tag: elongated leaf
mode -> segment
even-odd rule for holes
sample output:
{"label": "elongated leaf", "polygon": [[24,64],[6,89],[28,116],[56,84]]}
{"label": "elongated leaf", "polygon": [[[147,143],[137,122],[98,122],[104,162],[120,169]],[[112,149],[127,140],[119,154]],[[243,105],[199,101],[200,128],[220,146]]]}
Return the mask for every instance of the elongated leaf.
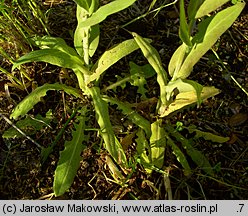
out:
{"label": "elongated leaf", "polygon": [[166,128],[170,133],[172,135],[176,138],[177,141],[181,143],[183,147],[187,152],[187,153],[197,165],[201,168],[208,174],[213,176],[214,174],[213,169],[210,164],[208,160],[204,155],[203,153],[193,147],[190,141],[188,140],[178,132],[168,125],[166,125]]}
{"label": "elongated leaf", "polygon": [[179,35],[180,39],[188,46],[189,46],[193,45],[191,44],[190,35],[189,26],[188,26],[186,17],[185,13],[184,0],[180,0],[180,22]]}
{"label": "elongated leaf", "polygon": [[89,92],[93,99],[96,115],[97,120],[101,130],[101,137],[102,135],[107,150],[116,162],[121,165],[126,166],[127,164],[127,160],[123,149],[121,145],[117,139],[116,138],[114,134],[110,120],[107,103],[103,100],[98,87],[93,87],[88,89]]}
{"label": "elongated leaf", "polygon": [[218,8],[220,7],[229,1],[231,0],[205,0],[201,5],[197,11],[196,15],[195,16],[196,20],[198,18],[200,18],[214,11]]}
{"label": "elongated leaf", "polygon": [[[164,107],[164,109],[161,109],[160,117],[164,117],[174,112],[197,102],[197,96],[195,91],[186,91],[188,92],[183,92],[178,94],[176,97],[176,98],[168,107]],[[210,97],[212,97],[216,95],[221,92],[219,90],[213,87],[203,87],[200,98],[203,101]]]}
{"label": "elongated leaf", "polygon": [[45,84],[42,86],[37,88],[32,92],[17,105],[14,109],[10,117],[16,119],[20,116],[27,114],[27,112],[33,108],[35,104],[37,104],[41,99],[43,97],[46,95],[47,91],[52,90],[62,90],[69,94],[71,94],[75,96],[76,97],[80,97],[80,91],[76,89],[62,84],[56,83],[54,84]]}
{"label": "elongated leaf", "polygon": [[195,20],[195,16],[200,6],[203,2],[205,0],[196,0],[198,1],[194,0],[190,0],[189,4],[187,9],[188,17],[190,21]]}
{"label": "elongated leaf", "polygon": [[135,33],[132,33],[133,36],[138,45],[142,51],[144,55],[152,67],[153,67],[157,74],[157,80],[160,87],[160,98],[162,102],[162,104],[166,104],[166,91],[165,87],[167,84],[167,74],[162,65],[162,63],[159,54],[156,49],[152,46],[145,40],[142,37]]}
{"label": "elongated leaf", "polygon": [[44,36],[42,37],[36,37],[35,40],[35,44],[41,49],[49,49],[58,50],[63,52],[69,55],[74,56],[78,56],[75,50],[71,47],[67,45],[65,41],[61,38],[56,37]]}
{"label": "elongated leaf", "polygon": [[[204,20],[201,29],[192,40],[194,46],[189,53],[186,58],[178,73],[174,73],[172,80],[176,80],[178,78],[184,79],[188,77],[192,71],[193,67],[199,60],[214,44],[223,33],[229,28],[239,15],[243,9],[246,3],[238,3],[218,13],[214,16],[208,18]],[[203,28],[205,22],[207,25]]]}
{"label": "elongated leaf", "polygon": [[196,128],[196,126],[188,126],[190,127],[185,127],[189,132],[190,133],[194,133],[195,131],[196,135],[194,136],[197,140],[197,138],[201,137],[205,139],[205,140],[209,140],[213,142],[222,143],[228,142],[227,141],[231,138],[227,137],[224,137],[213,134],[213,133],[201,131]]}
{"label": "elongated leaf", "polygon": [[144,131],[141,129],[139,129],[136,134],[137,136],[137,138],[135,140],[137,144],[137,154],[140,159],[140,163],[143,165],[146,170],[147,173],[150,174],[152,173],[152,171],[148,165],[152,165],[151,152],[150,146],[146,138]]}
{"label": "elongated leaf", "polygon": [[91,17],[90,17],[85,21],[80,23],[80,28],[91,26],[98,24],[104,20],[110,15],[120,11],[128,7],[133,4],[136,0],[115,0],[101,7],[94,13],[93,13]]}
{"label": "elongated leaf", "polygon": [[171,77],[173,77],[175,73],[176,75],[180,69],[185,58],[187,49],[187,46],[184,42],[183,44],[179,46],[175,52],[173,54],[171,58],[168,66],[168,70]]}
{"label": "elongated leaf", "polygon": [[173,153],[176,157],[178,161],[182,166],[184,169],[184,171],[185,175],[189,175],[191,173],[191,169],[185,156],[178,146],[174,143],[174,142],[170,137],[167,132],[166,130],[165,134],[166,140],[167,138],[167,143],[172,149]]}
{"label": "elongated leaf", "polygon": [[105,72],[108,68],[114,64],[122,58],[126,56],[139,48],[137,44],[134,39],[129,39],[131,40],[127,40],[115,46],[109,50],[104,52],[104,53],[99,59],[96,64],[92,67],[91,71],[96,72],[92,74],[89,81],[93,81],[99,78],[101,74]]}
{"label": "elongated leaf", "polygon": [[124,103],[114,99],[115,98],[110,98],[106,96],[104,96],[103,99],[104,100],[107,102],[114,104],[116,104],[120,110],[121,110],[123,114],[127,116],[128,120],[129,119],[135,124],[144,130],[148,138],[149,137],[151,136],[151,129],[150,122],[146,119],[140,115],[130,107],[126,104],[124,104]]}
{"label": "elongated leaf", "polygon": [[53,185],[53,189],[56,197],[64,194],[66,190],[70,187],[73,182],[75,176],[80,165],[81,157],[81,155],[80,157],[82,151],[85,147],[82,143],[85,139],[84,133],[86,117],[85,116],[87,109],[86,107],[83,107],[81,111],[81,116],[80,116],[76,118],[80,121],[79,122],[78,124],[74,123],[75,130],[72,131],[72,140],[70,141],[66,141],[64,150],[60,152],[60,159],[59,159],[55,173]]}
{"label": "elongated leaf", "polygon": [[31,62],[38,61],[49,63],[55,65],[66,68],[71,68],[69,69],[84,71],[85,73],[89,73],[85,67],[84,66],[82,60],[77,57],[73,56],[70,55],[66,53],[56,49],[45,49],[41,50],[33,51],[21,57],[13,64],[12,69],[13,70],[19,66],[23,64]]}
{"label": "elongated leaf", "polygon": [[166,141],[164,128],[161,127],[162,121],[162,119],[160,119],[151,124],[151,131],[152,133],[150,139],[151,156],[152,164],[155,166],[160,169],[163,166],[164,162],[164,156],[166,144]]}

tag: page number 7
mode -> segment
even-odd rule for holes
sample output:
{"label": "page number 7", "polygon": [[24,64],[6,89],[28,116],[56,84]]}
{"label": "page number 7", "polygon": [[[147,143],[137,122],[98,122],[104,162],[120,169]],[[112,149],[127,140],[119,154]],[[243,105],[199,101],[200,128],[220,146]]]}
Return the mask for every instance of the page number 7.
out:
{"label": "page number 7", "polygon": [[238,212],[242,212],[242,210],[244,206],[244,204],[239,204],[240,208]]}

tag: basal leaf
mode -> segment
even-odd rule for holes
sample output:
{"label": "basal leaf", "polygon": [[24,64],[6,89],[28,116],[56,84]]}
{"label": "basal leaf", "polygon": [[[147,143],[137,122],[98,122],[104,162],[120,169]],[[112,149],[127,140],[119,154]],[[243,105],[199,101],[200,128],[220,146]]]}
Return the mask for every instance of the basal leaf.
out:
{"label": "basal leaf", "polygon": [[99,59],[96,64],[92,67],[91,71],[95,72],[90,76],[90,80],[88,81],[93,81],[99,78],[101,74],[105,72],[108,68],[114,64],[122,58],[126,56],[139,48],[134,39],[129,39],[131,40],[127,40],[113,47],[109,50],[104,52],[104,53]]}
{"label": "basal leaf", "polygon": [[162,104],[166,104],[166,94],[165,96],[166,91],[165,87],[167,84],[167,74],[162,65],[162,63],[159,54],[156,49],[152,46],[145,40],[142,37],[135,33],[132,33],[132,34],[134,38],[141,50],[142,50],[143,54],[150,64],[153,67],[157,74],[157,80],[160,87],[160,98],[162,102]]}
{"label": "basal leaf", "polygon": [[194,132],[196,133],[194,137],[197,139],[197,138],[201,137],[205,139],[206,140],[210,140],[210,141],[219,143],[223,143],[227,142],[230,138],[228,137],[224,137],[213,134],[213,133],[201,131],[196,128],[196,126],[188,126],[190,127],[185,127],[189,132],[190,133],[194,133]]}
{"label": "basal leaf", "polygon": [[[167,107],[164,107],[164,109],[161,109],[160,117],[164,117],[170,114],[187,106],[193,104],[197,102],[197,96],[195,91],[185,91],[187,92],[182,92],[177,95],[175,100]],[[213,87],[203,87],[200,98],[203,101],[210,97],[212,97],[220,93],[220,90],[217,89]]]}
{"label": "basal leaf", "polygon": [[178,132],[168,125],[166,125],[166,128],[169,132],[177,141],[181,143],[183,147],[186,151],[187,153],[198,166],[208,174],[213,176],[214,174],[213,169],[210,164],[208,160],[204,155],[204,154],[192,146],[192,143],[183,136]]}
{"label": "basal leaf", "polygon": [[107,18],[107,16],[111,15],[124,9],[128,7],[133,4],[136,0],[115,0],[103,6],[102,6],[86,20],[85,21],[80,23],[80,28],[91,26],[98,24]]}
{"label": "basal leaf", "polygon": [[152,133],[150,139],[151,158],[151,161],[153,165],[160,169],[161,169],[164,163],[164,156],[166,144],[166,141],[164,128],[161,127],[162,121],[162,119],[160,119],[151,124],[151,131]]}
{"label": "basal leaf", "polygon": [[192,40],[193,46],[191,50],[184,61],[178,73],[174,73],[172,80],[176,80],[178,78],[184,79],[188,77],[193,69],[193,67],[199,60],[214,44],[223,33],[229,28],[239,15],[243,9],[246,3],[237,3],[237,4],[227,8],[219,12],[215,16],[210,17],[203,21],[208,24],[198,32]]}
{"label": "basal leaf", "polygon": [[107,150],[113,158],[114,159],[116,163],[126,166],[127,164],[127,160],[123,149],[121,145],[115,136],[113,130],[110,120],[107,103],[103,100],[98,87],[93,87],[88,89],[89,92],[93,99],[96,115],[97,120],[100,127],[100,132],[105,144],[105,146]]}
{"label": "basal leaf", "polygon": [[185,175],[189,175],[191,173],[191,169],[186,158],[186,157],[180,149],[169,136],[167,132],[166,131],[165,136],[167,140],[167,144],[172,148],[173,153],[176,157],[178,161],[182,166],[184,169],[184,171]]}
{"label": "basal leaf", "polygon": [[197,11],[196,15],[195,16],[196,19],[200,18],[207,15],[223,5],[229,1],[231,0],[204,0],[204,1],[201,5]]}
{"label": "basal leaf", "polygon": [[140,159],[140,163],[143,165],[149,175],[150,173],[151,175],[152,171],[147,165],[152,165],[151,152],[150,146],[146,138],[144,131],[141,129],[139,129],[136,134],[137,136],[137,138],[135,140],[137,144],[137,154]]}
{"label": "basal leaf", "polygon": [[66,85],[56,83],[54,84],[45,84],[42,86],[37,88],[32,92],[17,105],[14,109],[10,117],[16,119],[20,116],[24,115],[34,107],[34,105],[38,103],[41,99],[43,97],[46,95],[47,91],[52,90],[62,90],[69,94],[71,94],[75,96],[76,97],[80,97],[80,91],[74,88],[70,87]]}
{"label": "basal leaf", "polygon": [[85,139],[84,132],[85,126],[86,116],[85,116],[87,109],[86,107],[83,107],[81,111],[81,116],[77,117],[79,123],[74,123],[75,130],[72,131],[72,140],[70,141],[66,141],[64,150],[60,152],[60,156],[55,173],[53,185],[53,189],[55,194],[55,196],[60,196],[64,194],[66,190],[70,187],[73,182],[75,176],[80,165],[81,157],[81,155],[80,157],[82,151],[85,147],[82,143]]}
{"label": "basal leaf", "polygon": [[188,26],[186,17],[185,13],[184,0],[180,0],[180,21],[179,36],[180,38],[183,42],[184,43],[188,46],[192,46],[190,38],[191,34],[190,36],[189,26]]}
{"label": "basal leaf", "polygon": [[147,137],[150,137],[151,135],[151,129],[150,122],[146,119],[140,115],[130,107],[128,105],[113,98],[110,98],[104,95],[103,100],[112,104],[116,104],[120,110],[121,110],[124,115],[126,115],[128,119],[129,119],[135,124],[141,128],[145,131]]}
{"label": "basal leaf", "polygon": [[33,51],[19,58],[13,65],[12,70],[23,64],[31,62],[38,61],[44,62],[59,66],[65,68],[71,68],[69,69],[84,71],[86,74],[87,70],[86,68],[85,68],[83,63],[82,60],[75,56],[72,56],[62,51],[55,49],[41,49],[43,50],[39,50]]}

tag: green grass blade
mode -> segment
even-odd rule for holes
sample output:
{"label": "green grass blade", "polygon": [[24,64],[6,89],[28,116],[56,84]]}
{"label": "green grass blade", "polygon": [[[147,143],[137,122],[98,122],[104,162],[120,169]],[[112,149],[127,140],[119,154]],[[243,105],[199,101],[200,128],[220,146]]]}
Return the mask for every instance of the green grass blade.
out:
{"label": "green grass blade", "polygon": [[190,38],[190,34],[189,27],[187,23],[187,21],[185,13],[184,0],[180,0],[180,21],[179,36],[182,41],[188,46],[191,47],[192,45]]}
{"label": "green grass blade", "polygon": [[110,98],[106,96],[104,96],[103,99],[104,100],[109,103],[117,105],[120,110],[121,110],[123,114],[127,116],[128,120],[129,119],[135,124],[144,130],[148,138],[149,137],[151,136],[151,129],[150,122],[146,119],[140,115],[126,104],[117,100],[113,98]]}
{"label": "green grass blade", "polygon": [[199,27],[199,31],[192,40],[193,47],[183,63],[178,73],[174,73],[172,80],[175,80],[179,78],[183,79],[187,78],[190,74],[194,66],[199,60],[214,44],[225,31],[229,28],[239,15],[243,9],[246,3],[238,3],[221,11],[215,15],[206,19],[201,23]]}
{"label": "green grass blade", "polygon": [[24,115],[34,107],[34,105],[38,103],[41,99],[43,97],[46,95],[47,91],[52,90],[62,90],[69,94],[73,95],[76,97],[80,97],[80,91],[74,88],[61,84],[56,83],[54,84],[45,84],[42,86],[37,88],[32,92],[17,105],[14,109],[10,117],[16,119],[20,116]]}
{"label": "green grass blade", "polygon": [[230,1],[231,0],[205,0],[201,5],[197,11],[196,15],[195,16],[196,19],[200,18],[207,15],[212,12],[214,11],[226,3]]}
{"label": "green grass blade", "polygon": [[107,150],[113,158],[119,165],[123,165],[126,166],[127,164],[127,160],[123,149],[121,145],[118,141],[114,134],[110,120],[108,109],[108,104],[103,100],[98,87],[93,87],[88,89],[88,91],[92,97],[93,99],[96,115],[97,120],[101,130],[101,135],[103,139]]}
{"label": "green grass blade", "polygon": [[164,163],[164,156],[166,144],[165,132],[164,128],[161,127],[162,121],[162,119],[160,119],[151,124],[151,131],[152,133],[150,139],[151,156],[151,160],[152,164],[153,165],[158,168],[161,169]]}
{"label": "green grass blade", "polygon": [[75,130],[72,131],[72,140],[70,141],[66,141],[64,150],[60,152],[60,156],[55,173],[53,185],[53,189],[55,194],[55,196],[60,196],[64,194],[66,190],[70,187],[73,182],[75,176],[80,165],[81,157],[81,153],[84,148],[85,148],[82,143],[85,139],[84,131],[85,127],[85,122],[87,118],[85,116],[87,111],[87,107],[83,107],[81,111],[81,115],[76,119],[80,120],[78,124],[74,123]]}
{"label": "green grass blade", "polygon": [[195,20],[195,16],[200,6],[203,2],[205,0],[196,0],[198,1],[194,0],[190,0],[189,4],[187,8],[188,17],[190,21]]}
{"label": "green grass blade", "polygon": [[108,68],[117,62],[122,58],[126,56],[139,48],[137,44],[134,39],[129,39],[111,48],[103,54],[92,68],[91,71],[95,72],[90,76],[90,80],[88,81],[93,81],[99,78],[101,74],[105,72]]}
{"label": "green grass blade", "polygon": [[85,21],[80,23],[80,28],[92,26],[98,24],[107,18],[107,16],[111,15],[124,9],[128,7],[133,4],[136,0],[115,0],[101,7],[94,13],[93,13],[91,17],[90,17]]}
{"label": "green grass blade", "polygon": [[132,34],[134,38],[141,50],[142,50],[143,54],[150,64],[153,67],[157,74],[157,80],[160,87],[160,98],[162,102],[162,104],[166,104],[166,91],[165,87],[167,84],[167,74],[162,65],[162,63],[159,54],[156,49],[152,46],[145,40],[142,37],[135,33],[132,33]]}

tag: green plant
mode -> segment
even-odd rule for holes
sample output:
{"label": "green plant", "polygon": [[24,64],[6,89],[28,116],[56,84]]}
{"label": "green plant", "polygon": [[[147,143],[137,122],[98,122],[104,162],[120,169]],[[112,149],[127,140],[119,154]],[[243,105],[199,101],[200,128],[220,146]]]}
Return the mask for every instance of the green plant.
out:
{"label": "green plant", "polygon": [[[188,140],[180,134],[179,130],[174,128],[169,121],[163,124],[162,118],[189,105],[197,103],[199,105],[202,101],[219,93],[219,90],[213,87],[205,87],[194,81],[186,79],[192,71],[193,67],[235,20],[243,9],[245,4],[240,2],[206,18],[205,16],[227,2],[218,0],[218,5],[209,0],[201,1],[190,1],[188,7],[188,20],[187,22],[184,1],[180,0],[180,30],[179,35],[183,43],[173,54],[168,67],[169,76],[164,68],[159,55],[155,48],[150,45],[150,40],[143,38],[136,33],[132,33],[134,38],[123,42],[106,51],[92,67],[90,60],[98,46],[99,38],[99,23],[104,20],[107,16],[117,12],[133,4],[136,0],[116,0],[99,8],[98,0],[74,0],[77,4],[77,16],[78,24],[74,36],[74,49],[68,46],[63,39],[46,36],[42,38],[35,38],[35,44],[42,49],[27,54],[17,60],[13,66],[13,70],[22,64],[34,61],[42,61],[73,70],[77,77],[79,86],[81,91],[92,98],[96,114],[96,118],[100,127],[100,133],[104,141],[105,147],[114,160],[116,164],[124,170],[129,166],[123,149],[115,135],[109,118],[108,103],[117,105],[124,115],[140,128],[136,132],[137,151],[136,156],[137,162],[141,163],[150,174],[153,170],[166,174],[163,170],[165,147],[170,147],[187,174],[192,171],[184,154],[178,145],[179,142],[195,163],[209,175],[214,175],[213,170],[206,157],[193,146],[195,140]],[[111,89],[128,81],[132,84],[137,86],[144,100],[147,100],[144,86],[146,79],[156,73],[160,91],[160,96],[158,101],[155,115],[157,120],[152,123],[133,110],[131,105],[101,94],[98,82],[103,73],[111,66],[125,56],[140,48],[151,66],[140,67],[130,62],[131,75],[108,88]],[[65,149],[61,153],[57,168],[55,172],[54,191],[56,196],[63,194],[71,185],[80,161],[80,154],[83,148],[82,141],[88,139],[83,134],[85,127],[87,107],[83,107],[80,111],[80,115],[77,117],[78,121],[75,125],[75,129],[72,133],[72,141],[66,142]],[[36,89],[21,102],[13,111],[11,117],[15,119],[25,114],[50,90],[62,90],[77,97],[82,97],[78,89],[55,83],[57,84],[46,84]],[[189,132],[195,131],[197,135],[217,142],[225,142],[229,138],[224,138],[194,129],[188,128]],[[123,176],[109,159],[109,167],[117,175],[116,179],[124,181]],[[195,22],[201,18],[196,35],[191,35]]]}

